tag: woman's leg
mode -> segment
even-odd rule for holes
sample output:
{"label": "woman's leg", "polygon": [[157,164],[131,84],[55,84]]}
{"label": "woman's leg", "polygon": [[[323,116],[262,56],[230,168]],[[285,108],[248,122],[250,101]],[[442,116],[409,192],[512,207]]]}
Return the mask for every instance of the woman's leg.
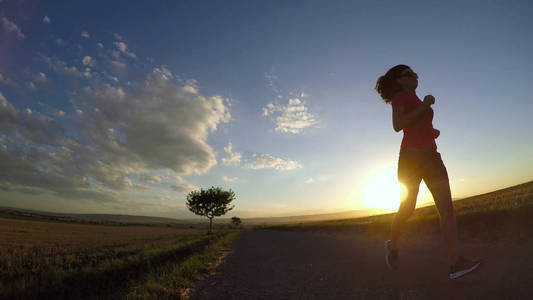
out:
{"label": "woman's leg", "polygon": [[395,216],[391,226],[390,239],[391,240],[390,247],[393,249],[398,249],[397,243],[404,226],[408,219],[412,214],[415,208],[418,193],[420,180],[418,183],[412,183],[407,186],[404,195],[402,195],[401,203],[397,213]]}
{"label": "woman's leg", "polygon": [[[443,237],[448,249],[448,253],[450,265],[455,265],[461,253],[458,237],[458,232],[453,207],[449,182],[449,180],[446,173],[446,176],[440,176],[435,179],[428,178],[428,180],[424,179],[426,184],[432,194],[440,216],[440,226]],[[441,163],[445,173],[446,171],[443,164]]]}

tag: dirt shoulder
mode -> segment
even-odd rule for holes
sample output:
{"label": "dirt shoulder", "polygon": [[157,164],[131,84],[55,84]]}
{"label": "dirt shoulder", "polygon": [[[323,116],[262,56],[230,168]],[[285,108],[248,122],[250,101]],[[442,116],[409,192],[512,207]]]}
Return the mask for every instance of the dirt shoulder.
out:
{"label": "dirt shoulder", "polygon": [[486,262],[479,271],[454,281],[448,279],[448,266],[445,249],[440,235],[408,236],[402,239],[400,269],[392,272],[386,268],[384,261],[383,241],[379,238],[351,235],[339,235],[304,232],[261,230],[248,230],[233,244],[233,251],[220,266],[215,274],[199,283],[190,299],[387,299],[391,298],[408,299],[523,299],[530,296],[533,288],[529,282],[533,269],[533,258],[530,253],[533,248],[533,238],[511,244],[504,240],[463,243],[465,254],[483,257]]}

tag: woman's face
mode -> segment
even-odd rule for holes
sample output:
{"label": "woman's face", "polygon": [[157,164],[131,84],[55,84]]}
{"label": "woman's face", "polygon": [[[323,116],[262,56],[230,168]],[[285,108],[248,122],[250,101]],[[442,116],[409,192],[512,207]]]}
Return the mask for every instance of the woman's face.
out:
{"label": "woman's face", "polygon": [[407,69],[402,70],[400,77],[397,80],[398,84],[405,90],[413,90],[413,91],[417,88],[418,82],[418,75],[411,70],[410,68],[405,68]]}

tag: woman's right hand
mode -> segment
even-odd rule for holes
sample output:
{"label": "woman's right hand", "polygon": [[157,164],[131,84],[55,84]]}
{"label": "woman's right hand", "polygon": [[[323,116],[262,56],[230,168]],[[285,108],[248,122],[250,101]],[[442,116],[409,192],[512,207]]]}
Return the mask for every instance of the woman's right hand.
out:
{"label": "woman's right hand", "polygon": [[431,95],[426,95],[424,98],[423,102],[426,106],[430,107],[429,106],[435,103],[435,98]]}

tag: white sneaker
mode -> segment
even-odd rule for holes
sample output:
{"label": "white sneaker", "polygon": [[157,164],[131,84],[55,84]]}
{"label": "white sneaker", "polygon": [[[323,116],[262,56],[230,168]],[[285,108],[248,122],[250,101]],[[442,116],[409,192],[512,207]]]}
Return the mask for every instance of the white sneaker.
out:
{"label": "white sneaker", "polygon": [[458,261],[455,265],[450,267],[450,276],[449,274],[450,279],[455,279],[465,275],[472,272],[478,268],[481,264],[482,260],[479,259],[475,260],[470,260],[466,259],[462,256],[460,256]]}

